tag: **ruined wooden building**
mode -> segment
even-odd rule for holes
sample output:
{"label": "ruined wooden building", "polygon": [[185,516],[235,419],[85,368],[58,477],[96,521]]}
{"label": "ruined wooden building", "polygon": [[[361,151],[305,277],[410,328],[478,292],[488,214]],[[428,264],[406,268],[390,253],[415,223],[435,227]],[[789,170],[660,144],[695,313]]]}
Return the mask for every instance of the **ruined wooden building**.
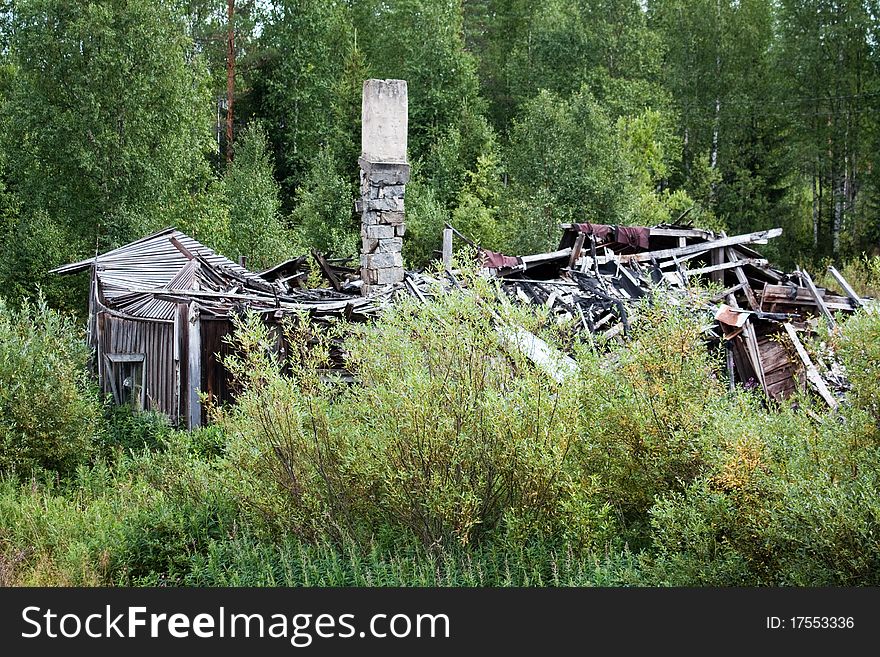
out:
{"label": "ruined wooden building", "polygon": [[318,318],[342,314],[351,317],[370,312],[375,302],[361,296],[333,291],[291,288],[281,274],[286,271],[283,265],[257,275],[179,231],[169,228],[98,256],[57,268],[54,273],[67,274],[90,271],[88,340],[94,355],[94,368],[103,391],[119,403],[164,413],[177,425],[193,428],[204,422],[200,393],[205,393],[218,403],[230,400],[228,375],[219,360],[230,350],[224,338],[232,333],[234,315],[248,311],[260,313],[267,321],[277,323],[290,313],[305,311]]}
{"label": "ruined wooden building", "polygon": [[[448,225],[443,233],[440,276],[405,270],[402,255],[405,228],[405,188],[410,172],[406,159],[407,127],[407,89],[404,80],[368,80],[363,86],[361,194],[354,207],[360,215],[361,249],[359,267],[314,253],[311,259],[329,285],[318,289],[305,288],[307,258],[303,256],[256,274],[172,227],[95,257],[55,269],[60,275],[91,271],[88,336],[100,385],[117,403],[162,412],[178,426],[197,427],[203,422],[202,394],[221,404],[232,396],[223,362],[235,316],[252,311],[276,326],[289,314],[306,312],[315,324],[372,318],[402,294],[430,304],[431,296],[462,288],[452,267],[453,237],[475,246],[484,275],[498,280],[498,293],[521,303],[541,305],[576,338],[594,343],[626,339],[641,300],[687,306],[707,317],[704,334],[711,347],[726,350],[728,382],[761,389],[771,400],[782,401],[808,386],[834,408],[846,384],[832,366],[816,367],[798,335],[813,335],[818,317],[834,325],[837,314],[852,312],[870,302],[857,296],[836,270],[831,270],[844,292],[843,296],[816,286],[806,272],[785,273],[774,268],[752,247],[782,235],[780,228],[729,237],[687,225],[640,227],[584,223],[562,225],[559,247],[551,252],[511,257],[482,248]],[[560,383],[578,369],[575,361],[520,327],[498,325],[499,335]],[[714,284],[716,291],[707,296],[705,284]],[[280,330],[277,350],[286,350]]]}
{"label": "ruined wooden building", "polygon": [[[338,317],[356,321],[372,315],[389,297],[388,284],[403,282],[402,239],[404,232],[404,189],[410,173],[406,159],[408,106],[405,80],[369,80],[364,83],[362,153],[360,158],[362,198],[357,203],[362,219],[362,251],[360,268],[327,261],[321,254],[313,254],[316,264],[331,286],[313,291],[302,286],[307,270],[301,257],[259,273],[252,272],[179,231],[169,228],[100,255],[52,270],[61,275],[90,271],[88,340],[94,354],[94,370],[103,391],[119,403],[166,414],[176,426],[197,427],[205,420],[201,394],[221,403],[230,399],[228,375],[221,362],[229,347],[225,338],[232,333],[235,314],[257,312],[269,323],[279,324],[288,314],[305,312],[317,322]],[[278,330],[280,352],[286,348]]]}

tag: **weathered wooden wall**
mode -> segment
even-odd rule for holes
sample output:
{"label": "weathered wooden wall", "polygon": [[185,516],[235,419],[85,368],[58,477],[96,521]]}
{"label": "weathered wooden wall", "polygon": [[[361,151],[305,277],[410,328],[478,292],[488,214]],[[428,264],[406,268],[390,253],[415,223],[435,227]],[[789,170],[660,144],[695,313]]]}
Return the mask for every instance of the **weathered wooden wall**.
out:
{"label": "weathered wooden wall", "polygon": [[[108,353],[125,354],[143,354],[145,375],[145,408],[165,413],[174,420],[177,418],[176,395],[177,381],[175,376],[174,349],[174,324],[152,320],[142,321],[119,317],[105,311],[98,313],[97,320],[100,326],[99,335],[99,358]],[[101,381],[102,389],[105,393],[112,393],[108,377],[104,376]]]}

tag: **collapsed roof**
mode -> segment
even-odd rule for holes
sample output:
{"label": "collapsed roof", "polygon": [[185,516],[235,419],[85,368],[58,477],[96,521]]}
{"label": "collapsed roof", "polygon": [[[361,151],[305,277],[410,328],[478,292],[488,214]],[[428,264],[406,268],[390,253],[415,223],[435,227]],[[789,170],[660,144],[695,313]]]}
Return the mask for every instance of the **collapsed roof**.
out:
{"label": "collapsed roof", "polygon": [[[820,369],[811,359],[797,334],[814,332],[818,316],[836,324],[835,314],[851,312],[871,302],[858,296],[836,270],[830,269],[846,294],[840,296],[815,285],[807,272],[786,273],[774,268],[752,246],[782,235],[779,228],[732,236],[683,225],[630,227],[595,224],[565,224],[557,251],[513,257],[479,248],[483,275],[495,278],[509,299],[546,307],[558,321],[585,338],[625,339],[638,308],[637,302],[649,294],[668,303],[688,304],[714,318],[704,329],[708,342],[726,348],[729,379],[750,387],[760,387],[771,399],[784,400],[809,383],[832,408],[846,385],[838,365],[830,362]],[[129,319],[173,323],[176,303],[196,304],[201,315],[226,320],[247,310],[280,318],[291,312],[307,312],[315,321],[374,318],[399,295],[410,295],[425,303],[433,295],[458,285],[450,259],[452,234],[471,242],[449,225],[444,233],[444,279],[408,270],[403,281],[363,295],[359,272],[345,260],[333,260],[313,251],[314,262],[331,287],[310,290],[304,285],[308,264],[304,255],[261,273],[253,273],[172,227],[101,255],[54,269],[54,273],[69,274],[93,268],[97,299],[104,308]],[[499,332],[559,381],[576,368],[575,362],[519,327],[499,327]],[[717,292],[711,297],[691,293],[696,284],[714,283]]]}
{"label": "collapsed roof", "polygon": [[290,269],[300,269],[303,259],[288,261],[262,273],[251,272],[178,230],[169,228],[100,255],[54,269],[53,274],[72,274],[94,268],[98,297],[105,307],[129,319],[173,322],[176,303],[197,301],[202,314],[225,319],[245,309],[260,313],[284,313],[304,311],[318,317],[339,313],[366,316],[376,311],[382,298],[367,298],[330,289],[311,290],[290,285],[291,278],[298,278],[297,273],[290,275]]}

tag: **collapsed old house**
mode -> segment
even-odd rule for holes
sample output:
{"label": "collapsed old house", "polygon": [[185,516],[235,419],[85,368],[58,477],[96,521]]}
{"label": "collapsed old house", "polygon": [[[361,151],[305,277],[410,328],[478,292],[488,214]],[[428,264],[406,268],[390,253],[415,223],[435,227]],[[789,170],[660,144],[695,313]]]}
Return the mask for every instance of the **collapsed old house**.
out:
{"label": "collapsed old house", "polygon": [[377,299],[330,290],[310,290],[291,286],[288,271],[298,269],[299,262],[284,263],[264,273],[253,273],[179,231],[169,228],[101,255],[53,270],[60,275],[91,271],[89,303],[88,341],[94,355],[94,369],[104,393],[112,395],[115,402],[164,413],[176,424],[194,428],[204,420],[199,395],[202,391],[220,403],[230,400],[229,380],[220,360],[229,350],[224,338],[232,332],[234,315],[248,311],[262,314],[269,322],[278,323],[292,313],[306,312],[317,321],[338,314],[350,318],[365,317],[377,309]]}
{"label": "collapsed old house", "polygon": [[[481,248],[449,225],[443,232],[441,277],[405,270],[401,251],[406,230],[404,200],[410,169],[406,161],[407,83],[399,80],[368,80],[364,85],[362,116],[361,195],[355,206],[361,217],[361,266],[312,253],[258,273],[250,271],[172,227],[106,253],[53,270],[60,275],[90,271],[88,339],[94,355],[94,369],[102,389],[119,403],[162,412],[178,426],[197,427],[205,420],[201,394],[221,403],[231,399],[230,383],[222,362],[236,315],[257,312],[269,323],[280,324],[289,315],[306,313],[315,324],[375,318],[401,294],[427,303],[433,294],[460,287],[452,264],[453,240],[457,238],[476,248],[483,275],[496,279],[503,294],[515,301],[543,306],[580,339],[625,340],[643,297],[658,303],[689,304],[709,317],[704,333],[711,346],[725,350],[729,382],[762,389],[771,400],[783,400],[808,386],[834,408],[845,381],[833,362],[820,367],[811,358],[798,334],[812,333],[820,317],[834,326],[837,314],[853,312],[870,301],[859,297],[834,268],[830,270],[844,292],[841,296],[817,286],[806,272],[785,273],[773,268],[753,247],[782,234],[779,228],[730,237],[686,225],[639,227],[585,223],[562,225],[559,248],[549,253],[510,256]],[[560,382],[578,367],[575,362],[521,327],[498,325],[502,339]],[[308,266],[317,267],[329,286],[310,290],[304,285]],[[718,291],[710,298],[692,291],[709,283]],[[277,349],[283,355],[286,347],[280,330]]]}

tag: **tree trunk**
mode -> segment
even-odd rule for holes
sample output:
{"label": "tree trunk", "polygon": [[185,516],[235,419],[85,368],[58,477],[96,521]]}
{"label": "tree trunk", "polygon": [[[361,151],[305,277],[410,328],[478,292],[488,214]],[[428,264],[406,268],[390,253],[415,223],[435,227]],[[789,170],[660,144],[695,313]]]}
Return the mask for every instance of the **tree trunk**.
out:
{"label": "tree trunk", "polygon": [[817,158],[812,178],[812,213],[813,235],[813,247],[814,251],[818,247],[819,225],[819,163]]}
{"label": "tree trunk", "polygon": [[228,21],[227,32],[227,97],[226,120],[226,159],[227,163],[232,162],[232,147],[234,139],[233,127],[234,123],[234,89],[235,67],[234,22],[235,0],[227,0],[227,17]]}
{"label": "tree trunk", "polygon": [[832,231],[832,245],[833,253],[836,257],[839,253],[840,241],[840,235],[843,224],[843,203],[844,189],[843,191],[844,181],[839,171],[833,174],[833,183],[832,193],[834,200],[834,211]]}
{"label": "tree trunk", "polygon": [[[714,170],[717,166],[718,156],[718,149],[720,122],[721,92],[720,87],[716,87],[717,91],[715,101],[710,164],[710,168]],[[717,36],[715,66],[715,85],[721,85],[721,52],[724,36],[722,32],[722,25],[721,4],[720,0],[716,0],[716,18],[718,31]]]}

